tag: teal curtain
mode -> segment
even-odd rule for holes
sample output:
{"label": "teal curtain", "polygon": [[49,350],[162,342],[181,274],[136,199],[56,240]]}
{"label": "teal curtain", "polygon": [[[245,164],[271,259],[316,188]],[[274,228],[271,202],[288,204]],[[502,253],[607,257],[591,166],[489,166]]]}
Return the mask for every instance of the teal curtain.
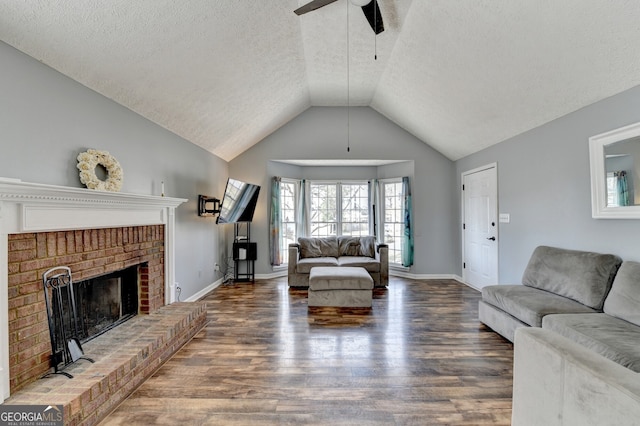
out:
{"label": "teal curtain", "polygon": [[412,227],[412,198],[409,177],[403,177],[402,180],[403,187],[404,205],[403,207],[404,211],[404,234],[402,252],[402,265],[406,267],[412,266],[414,262],[414,245]]}
{"label": "teal curtain", "polygon": [[277,266],[281,264],[282,260],[280,248],[281,234],[282,233],[281,226],[281,215],[280,196],[281,190],[280,186],[281,182],[281,177],[273,177],[271,187],[271,203],[269,225],[270,232],[269,245],[270,257],[271,265]]}
{"label": "teal curtain", "polygon": [[618,198],[618,206],[629,206],[630,204],[629,199],[628,188],[627,175],[625,171],[614,172],[614,176],[616,177]]}

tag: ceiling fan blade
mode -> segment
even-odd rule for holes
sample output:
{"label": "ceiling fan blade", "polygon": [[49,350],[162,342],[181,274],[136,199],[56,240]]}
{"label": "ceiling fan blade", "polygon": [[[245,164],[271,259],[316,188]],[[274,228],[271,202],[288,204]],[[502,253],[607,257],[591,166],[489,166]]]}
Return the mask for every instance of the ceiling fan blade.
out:
{"label": "ceiling fan blade", "polygon": [[384,31],[384,26],[382,16],[378,5],[377,0],[373,0],[365,6],[362,6],[362,10],[375,34],[378,34]]}
{"label": "ceiling fan blade", "polygon": [[317,9],[326,6],[338,0],[313,0],[305,5],[293,11],[298,15],[301,15]]}

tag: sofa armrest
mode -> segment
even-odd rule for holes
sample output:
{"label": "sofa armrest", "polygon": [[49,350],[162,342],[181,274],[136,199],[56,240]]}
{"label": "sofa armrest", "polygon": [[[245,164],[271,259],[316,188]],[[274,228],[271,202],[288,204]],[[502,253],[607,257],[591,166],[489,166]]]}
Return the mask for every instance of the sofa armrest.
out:
{"label": "sofa armrest", "polygon": [[389,270],[388,251],[388,245],[383,243],[378,243],[376,250],[376,258],[380,263],[380,285],[384,286],[388,285]]}
{"label": "sofa armrest", "polygon": [[290,243],[288,247],[288,274],[295,274],[296,272],[297,265],[299,258],[299,244],[295,243]]}
{"label": "sofa armrest", "polygon": [[640,375],[552,331],[538,328],[518,328],[515,333],[514,345],[513,396],[512,426],[544,425],[635,425],[640,417]]}

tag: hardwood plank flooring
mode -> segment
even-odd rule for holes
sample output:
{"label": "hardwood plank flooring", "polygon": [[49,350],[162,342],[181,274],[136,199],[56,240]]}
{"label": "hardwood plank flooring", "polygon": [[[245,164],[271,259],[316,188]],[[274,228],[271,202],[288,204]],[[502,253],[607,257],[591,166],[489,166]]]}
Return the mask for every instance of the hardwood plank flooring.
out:
{"label": "hardwood plank flooring", "polygon": [[285,278],[221,286],[206,296],[209,322],[204,329],[103,421],[102,425],[266,425],[281,424],[304,425],[510,425],[511,411],[513,346],[509,342],[480,324],[477,318],[478,292],[453,280],[411,280],[392,277],[388,289],[375,289],[373,308],[307,308],[306,290],[288,289]]}

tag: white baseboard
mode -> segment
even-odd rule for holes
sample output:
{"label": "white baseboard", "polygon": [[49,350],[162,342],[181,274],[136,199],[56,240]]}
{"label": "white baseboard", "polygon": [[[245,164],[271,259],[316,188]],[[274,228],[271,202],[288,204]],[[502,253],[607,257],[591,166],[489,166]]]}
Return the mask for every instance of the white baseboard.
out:
{"label": "white baseboard", "polygon": [[464,281],[461,277],[458,281],[472,289],[477,290],[475,291],[481,292],[481,289],[478,288],[474,286],[469,283],[465,282]]}
{"label": "white baseboard", "polygon": [[269,274],[256,274],[255,277],[257,279],[270,279],[282,277],[286,277],[288,273],[288,270],[284,269],[282,270],[275,271]]}
{"label": "white baseboard", "polygon": [[394,276],[411,279],[417,279],[415,280],[424,279],[452,279],[463,283],[462,278],[457,275],[453,274],[416,274],[395,270],[391,271],[390,269],[389,275]]}
{"label": "white baseboard", "polygon": [[194,302],[199,300],[203,297],[205,296],[211,291],[220,286],[223,282],[222,278],[221,278],[198,292],[185,300],[183,301],[188,302]]}

